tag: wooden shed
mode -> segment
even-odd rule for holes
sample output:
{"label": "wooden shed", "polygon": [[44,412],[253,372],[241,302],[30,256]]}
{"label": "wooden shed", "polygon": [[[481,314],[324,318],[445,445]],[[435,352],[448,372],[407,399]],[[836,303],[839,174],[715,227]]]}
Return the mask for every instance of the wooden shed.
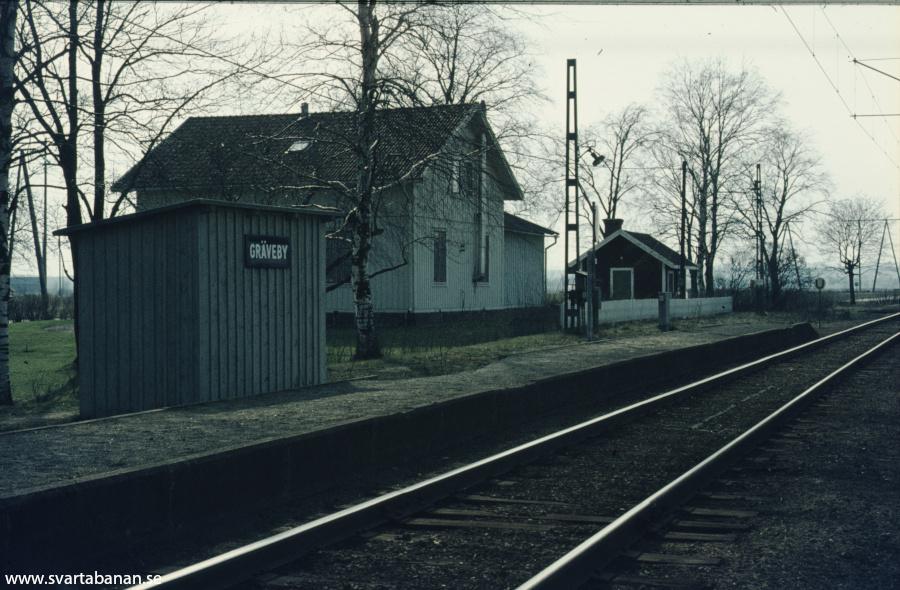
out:
{"label": "wooden shed", "polygon": [[324,310],[325,270],[324,222],[331,220],[332,212],[316,208],[256,206],[205,200],[195,200],[65,229],[56,233],[73,237],[78,299],[80,409],[84,418],[177,405],[241,397],[317,384],[326,381],[325,315]]}
{"label": "wooden shed", "polygon": [[[667,246],[649,234],[623,230],[620,219],[605,219],[604,239],[594,246],[597,282],[600,288],[602,300],[656,299],[660,292],[666,291],[678,298],[696,297],[696,278],[697,268],[692,261]],[[587,271],[587,253],[579,257],[579,268]],[[677,279],[682,272],[685,280]]]}

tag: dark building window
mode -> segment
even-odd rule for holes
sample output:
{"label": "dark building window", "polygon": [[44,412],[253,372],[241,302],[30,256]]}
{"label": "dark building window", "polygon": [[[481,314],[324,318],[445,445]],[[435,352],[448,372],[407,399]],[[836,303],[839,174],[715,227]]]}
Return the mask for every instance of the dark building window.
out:
{"label": "dark building window", "polygon": [[633,299],[633,269],[629,268],[612,268],[610,272],[611,273],[610,296],[612,300]]}
{"label": "dark building window", "polygon": [[436,283],[446,283],[447,277],[447,248],[446,231],[442,230],[436,230],[433,245],[433,281]]}
{"label": "dark building window", "polygon": [[349,282],[351,275],[351,245],[348,241],[335,237],[326,239],[326,279],[329,284],[338,284]]}

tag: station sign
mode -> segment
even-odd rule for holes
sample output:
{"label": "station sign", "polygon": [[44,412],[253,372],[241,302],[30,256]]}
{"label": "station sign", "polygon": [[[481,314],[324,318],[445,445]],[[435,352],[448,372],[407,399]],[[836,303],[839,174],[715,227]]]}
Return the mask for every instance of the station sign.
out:
{"label": "station sign", "polygon": [[815,279],[815,286],[818,290],[822,290],[825,286],[825,280],[820,277]]}
{"label": "station sign", "polygon": [[290,264],[291,250],[290,239],[286,237],[261,235],[244,235],[244,262],[246,268],[288,268]]}

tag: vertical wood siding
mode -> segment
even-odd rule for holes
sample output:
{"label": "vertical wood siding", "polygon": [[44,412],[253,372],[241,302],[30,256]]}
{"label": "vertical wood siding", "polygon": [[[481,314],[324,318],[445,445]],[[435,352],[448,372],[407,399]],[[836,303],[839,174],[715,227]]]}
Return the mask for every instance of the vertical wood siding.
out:
{"label": "vertical wood siding", "polygon": [[[77,233],[79,291],[81,412],[85,416],[98,416],[165,406],[240,397],[325,382],[324,281],[324,220],[321,216],[255,211],[226,207],[184,208],[127,223],[116,224]],[[244,268],[243,235],[258,234],[289,237],[292,250],[289,269]]]}
{"label": "vertical wood siding", "polygon": [[539,306],[545,303],[544,237],[513,232],[504,232],[504,276],[503,280],[505,297],[505,305],[512,308],[519,307]]}

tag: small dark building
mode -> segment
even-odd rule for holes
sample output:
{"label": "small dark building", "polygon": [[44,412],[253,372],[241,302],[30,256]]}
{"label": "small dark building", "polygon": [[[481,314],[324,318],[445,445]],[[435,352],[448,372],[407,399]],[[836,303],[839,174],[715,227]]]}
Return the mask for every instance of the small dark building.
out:
{"label": "small dark building", "polygon": [[60,230],[57,234],[73,236],[78,294],[80,407],[83,418],[247,396],[322,383],[326,378],[325,315],[325,225],[332,220],[332,210],[257,206],[211,201],[195,200]]}
{"label": "small dark building", "polygon": [[[622,228],[623,221],[618,219],[605,219],[604,238],[594,247],[596,266],[595,277],[600,288],[602,300],[645,299],[657,297],[660,292],[667,291],[678,297],[685,297],[685,292],[678,277],[680,271],[684,269],[687,281],[687,296],[696,297],[695,291],[697,267],[690,261],[649,234],[627,231]],[[587,252],[579,260],[580,269],[587,270]]]}

